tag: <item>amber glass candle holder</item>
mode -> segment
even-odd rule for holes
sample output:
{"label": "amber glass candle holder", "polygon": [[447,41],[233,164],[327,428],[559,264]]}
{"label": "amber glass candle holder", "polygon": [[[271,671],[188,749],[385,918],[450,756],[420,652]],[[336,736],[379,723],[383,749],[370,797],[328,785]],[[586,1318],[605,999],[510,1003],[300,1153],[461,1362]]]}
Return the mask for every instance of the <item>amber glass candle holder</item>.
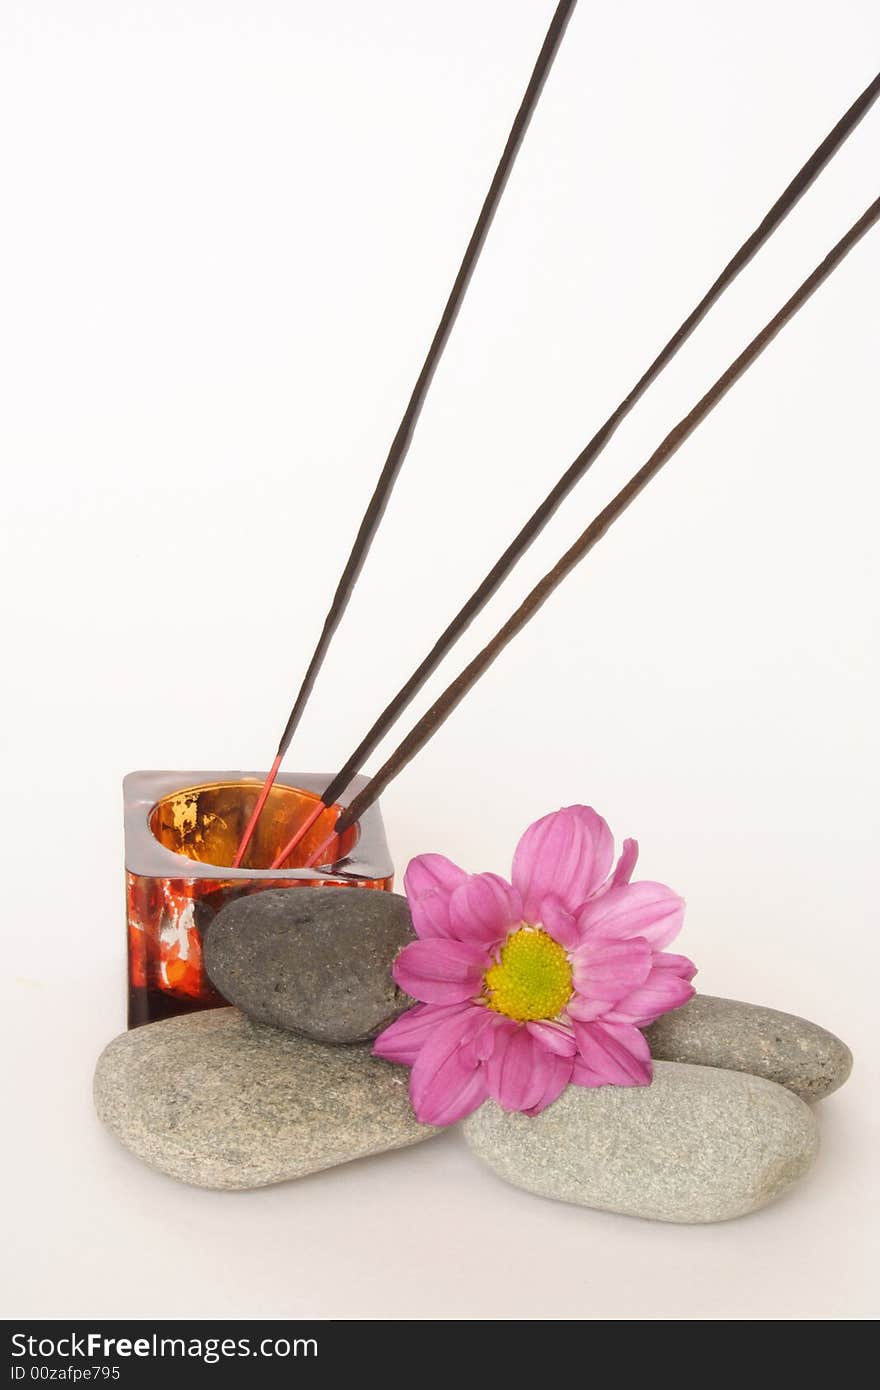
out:
{"label": "amber glass candle holder", "polygon": [[[128,1023],[130,1027],[188,1012],[221,1006],[226,1002],[213,988],[203,969],[202,935],[217,911],[235,898],[269,888],[305,888],[319,886],[355,886],[390,891],[394,876],[378,805],[372,806],[360,822],[327,847],[327,864],[313,868],[302,867],[331,831],[339,808],[324,812],[285,863],[275,870],[268,866],[317,804],[330,775],[303,774],[279,778],[270,793],[242,867],[232,868],[232,861],[262,785],[263,775],[254,773],[138,771],[124,778],[125,851],[129,989]],[[346,801],[355,795],[367,779],[355,777],[346,793]]]}

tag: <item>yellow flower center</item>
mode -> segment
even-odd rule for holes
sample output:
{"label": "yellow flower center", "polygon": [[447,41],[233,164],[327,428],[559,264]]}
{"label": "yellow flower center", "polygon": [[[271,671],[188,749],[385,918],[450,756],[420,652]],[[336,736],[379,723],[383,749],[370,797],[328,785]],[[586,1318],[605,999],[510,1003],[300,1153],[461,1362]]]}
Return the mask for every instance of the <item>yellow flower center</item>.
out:
{"label": "yellow flower center", "polygon": [[495,1011],[519,1021],[528,1021],[553,1018],[565,1007],[573,992],[571,967],[563,947],[540,928],[525,926],[509,936],[501,951],[500,960],[487,971],[484,978],[488,994],[487,1004]]}

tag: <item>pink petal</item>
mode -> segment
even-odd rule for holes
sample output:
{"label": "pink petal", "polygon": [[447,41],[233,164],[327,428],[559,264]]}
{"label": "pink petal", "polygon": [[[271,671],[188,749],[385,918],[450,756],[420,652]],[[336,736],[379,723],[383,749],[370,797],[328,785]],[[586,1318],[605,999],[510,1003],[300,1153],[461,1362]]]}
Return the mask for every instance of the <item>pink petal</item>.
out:
{"label": "pink petal", "polygon": [[406,896],[411,903],[425,894],[440,889],[450,894],[467,876],[466,872],[444,856],[439,854],[424,854],[414,857],[410,862],[404,875],[404,885]]}
{"label": "pink petal", "polygon": [[[590,936],[582,946],[572,953],[573,979],[577,994],[587,999],[597,999],[615,1002],[647,981],[651,969],[653,954],[649,943],[640,936],[625,940],[609,940]],[[568,1007],[571,1012],[571,1000]]]}
{"label": "pink petal", "polygon": [[613,1006],[610,1000],[586,998],[582,995],[575,993],[569,1001],[564,1011],[570,1019],[585,1022],[589,1022],[604,1015]]}
{"label": "pink petal", "polygon": [[488,1061],[494,1050],[497,1032],[505,1023],[504,1017],[483,1006],[479,1011],[484,1016],[477,1020],[472,1030],[465,1038],[462,1044],[463,1059],[475,1065]]}
{"label": "pink petal", "polygon": [[464,871],[443,856],[436,854],[426,854],[414,858],[409,864],[404,877],[404,887],[411,911],[415,931],[421,938],[446,937],[453,935],[449,919],[449,907],[452,894],[456,887],[468,877]]}
{"label": "pink petal", "polygon": [[[580,1055],[574,1062],[572,1080],[576,1084],[650,1085],[652,1072],[649,1047],[643,1035],[631,1024],[598,1022],[574,1023],[574,1029]],[[581,1061],[585,1070],[581,1079]]]}
{"label": "pink petal", "polygon": [[468,1062],[464,1057],[460,1039],[471,1023],[463,1013],[439,1025],[422,1048],[413,1066],[410,1077],[410,1096],[417,1119],[422,1123],[434,1125],[447,1125],[463,1118],[477,1108],[487,1096],[484,1068]]}
{"label": "pink petal", "polygon": [[453,936],[449,913],[451,897],[444,889],[426,893],[416,901],[409,901],[413,925],[417,935],[423,939],[442,937],[449,938]]}
{"label": "pink petal", "polygon": [[623,841],[621,853],[611,879],[609,886],[614,887],[629,883],[637,863],[639,851],[638,842],[634,839],[628,838]]}
{"label": "pink petal", "polygon": [[450,939],[431,938],[410,943],[399,954],[393,964],[392,973],[397,985],[413,997],[430,1004],[450,1004],[470,999],[480,991],[483,974],[489,963],[487,953],[484,949]]}
{"label": "pink petal", "polygon": [[505,938],[511,927],[522,921],[522,908],[518,892],[498,875],[486,873],[468,876],[454,890],[450,898],[449,919],[452,932],[457,939],[491,946]]}
{"label": "pink petal", "polygon": [[553,895],[568,912],[576,912],[607,876],[613,859],[613,840],[607,824],[592,808],[576,806],[563,809],[542,818],[529,827],[520,840],[514,855],[512,879],[521,896],[525,920],[534,923],[538,922],[542,900]]}
{"label": "pink petal", "polygon": [[587,1088],[597,1088],[609,1084],[605,1076],[589,1067],[577,1056],[573,1061],[572,1073],[570,1079],[571,1084]]}
{"label": "pink petal", "polygon": [[698,972],[698,968],[687,956],[666,952],[655,952],[652,969],[670,969],[682,978],[690,982]]}
{"label": "pink petal", "polygon": [[553,1055],[545,1050],[522,1026],[515,1025],[511,1028],[497,1031],[494,1051],[486,1066],[486,1080],[488,1092],[504,1109],[514,1111],[528,1109],[539,1102],[555,1069]]}
{"label": "pink petal", "polygon": [[551,896],[542,899],[539,909],[539,925],[562,946],[568,948],[576,946],[580,940],[580,934],[575,917],[564,909],[557,899]]}
{"label": "pink petal", "polygon": [[472,1010],[470,1003],[456,1003],[447,1005],[421,1004],[409,1010],[383,1030],[374,1041],[372,1050],[374,1055],[402,1064],[413,1065],[424,1043],[442,1021],[455,1014]]}
{"label": "pink petal", "polygon": [[544,1047],[558,1056],[567,1057],[573,1057],[577,1050],[577,1045],[572,1031],[553,1023],[540,1021],[531,1021],[526,1023],[526,1030]]}
{"label": "pink petal", "polygon": [[644,984],[619,1000],[605,1016],[608,1021],[635,1024],[644,1028],[661,1015],[686,1003],[695,993],[694,987],[689,981],[678,976],[672,969],[653,969]]}
{"label": "pink petal", "polygon": [[573,1064],[573,1058],[554,1055],[552,1070],[542,1095],[536,1103],[524,1112],[530,1116],[536,1115],[556,1100],[569,1083],[572,1074]]}
{"label": "pink petal", "polygon": [[672,940],[681,928],[684,911],[684,902],[666,886],[652,882],[638,882],[612,888],[584,906],[578,917],[578,925],[582,933],[609,939],[625,939],[637,936],[645,938],[656,948],[660,948]]}
{"label": "pink petal", "polygon": [[434,1076],[431,1082],[426,1086],[418,1103],[412,1101],[417,1120],[421,1123],[439,1127],[452,1125],[465,1118],[482,1105],[488,1097],[484,1068],[467,1069],[459,1058],[452,1057]]}

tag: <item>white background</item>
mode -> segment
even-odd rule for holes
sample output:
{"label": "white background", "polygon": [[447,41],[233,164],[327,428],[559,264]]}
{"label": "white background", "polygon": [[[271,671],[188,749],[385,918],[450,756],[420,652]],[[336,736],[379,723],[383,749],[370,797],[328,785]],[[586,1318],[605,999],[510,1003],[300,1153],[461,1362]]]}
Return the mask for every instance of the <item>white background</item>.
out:
{"label": "white background", "polygon": [[[703,1229],[656,1225],[544,1202],[505,1186],[475,1163],[458,1135],[273,1189],[232,1196],[183,1188],[141,1166],[98,1127],[89,1100],[94,1057],[123,1024],[121,775],[134,767],[267,766],[345,555],[438,316],[553,9],[550,0],[410,2],[7,0],[2,9],[2,378],[4,675],[4,1055],[11,1083],[4,1148],[6,1316],[699,1319],[863,1319],[875,1314],[876,917],[878,230],[874,230],[506,654],[382,802],[396,862],[436,849],[471,868],[505,871],[520,830],[558,804],[585,800],[642,843],[642,871],[683,891],[690,905],[681,947],[699,962],[702,989],[802,1013],[840,1033],[857,1053],[852,1083],[821,1107],[822,1151],[811,1177],[779,1204],[743,1221]],[[867,0],[606,5],[580,3],[546,88],[369,562],[286,767],[335,768],[502,548],[879,65],[880,11]],[[412,712],[421,710],[877,193],[878,106],[640,407]]]}

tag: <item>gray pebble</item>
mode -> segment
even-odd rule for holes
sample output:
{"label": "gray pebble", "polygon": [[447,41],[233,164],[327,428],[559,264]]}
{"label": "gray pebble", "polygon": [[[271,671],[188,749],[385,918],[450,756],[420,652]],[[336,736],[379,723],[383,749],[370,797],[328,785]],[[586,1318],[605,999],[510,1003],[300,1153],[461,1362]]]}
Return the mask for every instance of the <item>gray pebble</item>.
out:
{"label": "gray pebble", "polygon": [[403,897],[377,890],[356,888],[271,889],[236,900],[220,910],[206,933],[205,959],[207,974],[222,996],[257,1021],[300,1032],[319,1041],[345,1043],[370,1040],[415,1002],[396,987],[390,971],[394,958],[414,936],[408,904]]}
{"label": "gray pebble", "polygon": [[852,1068],[852,1052],[839,1038],[807,1020],[768,1008],[698,993],[686,1005],[665,1015],[645,1031],[653,1058],[749,1072],[779,1083],[806,1101],[816,1101],[832,1093],[846,1081]]}
{"label": "gray pebble", "polygon": [[817,1149],[818,1134],[812,1111],[792,1092],[760,1077],[707,1067],[657,1062],[650,1087],[568,1087],[559,1099],[536,1117],[506,1112],[490,1100],[463,1123],[470,1148],[502,1178],[534,1194],[581,1205],[639,1217],[682,1223],[718,1222],[756,1211],[781,1194],[809,1170]]}
{"label": "gray pebble", "polygon": [[439,1132],[416,1121],[408,1098],[408,1070],[373,1057],[366,1046],[328,1046],[252,1022],[229,1007],[149,1024],[115,1038],[98,1058],[93,1095],[99,1117],[127,1148],[148,1164],[184,1182],[207,1188],[250,1189],[294,1178],[365,1156],[417,1143]]}

